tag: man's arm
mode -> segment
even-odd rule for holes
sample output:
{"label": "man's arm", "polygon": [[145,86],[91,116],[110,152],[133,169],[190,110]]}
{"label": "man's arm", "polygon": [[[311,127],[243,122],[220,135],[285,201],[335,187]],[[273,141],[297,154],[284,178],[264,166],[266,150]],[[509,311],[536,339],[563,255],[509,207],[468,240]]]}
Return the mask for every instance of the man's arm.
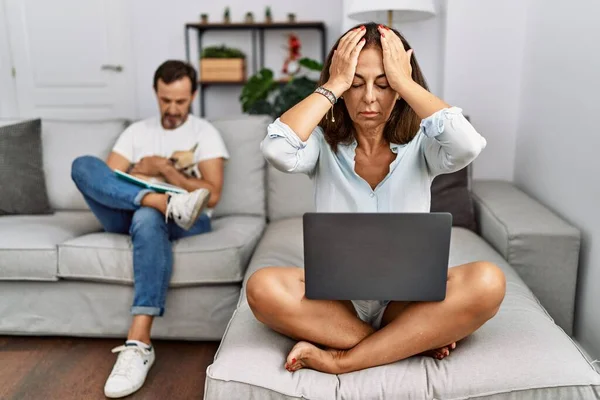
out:
{"label": "man's arm", "polygon": [[131,165],[130,161],[126,158],[118,153],[114,152],[111,152],[108,158],[106,163],[113,171],[118,170],[123,172],[127,172]]}
{"label": "man's arm", "polygon": [[161,169],[161,173],[169,183],[180,187],[188,191],[193,191],[200,188],[205,188],[210,190],[211,196],[207,206],[213,208],[219,201],[222,189],[224,178],[224,162],[223,158],[215,158],[199,162],[198,165],[202,178],[200,179],[189,177],[178,171],[172,164],[165,164]]}

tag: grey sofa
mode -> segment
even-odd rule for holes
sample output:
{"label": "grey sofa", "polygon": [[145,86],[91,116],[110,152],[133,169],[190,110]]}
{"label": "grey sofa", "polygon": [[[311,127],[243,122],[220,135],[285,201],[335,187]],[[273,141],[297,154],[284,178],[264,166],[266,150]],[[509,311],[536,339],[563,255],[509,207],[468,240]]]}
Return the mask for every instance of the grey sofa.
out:
{"label": "grey sofa", "polygon": [[[132,247],[129,236],[104,233],[71,180],[71,163],[78,155],[89,154],[105,158],[125,125],[123,121],[75,122],[43,120],[42,125],[43,157],[49,200],[56,214],[39,216],[0,216],[0,334],[97,336],[125,337],[130,321],[129,308],[133,298]],[[174,269],[165,315],[153,328],[153,337],[205,340],[220,340],[238,301],[242,280],[251,255],[265,228],[264,158],[256,148],[270,121],[263,116],[214,122],[226,141],[232,159],[227,162],[223,197],[216,210],[212,233],[183,239],[174,244]]]}
{"label": "grey sofa", "polygon": [[[600,376],[571,338],[579,246],[579,231],[507,182],[474,182],[472,186],[480,234],[453,227],[450,265],[485,259],[500,265],[507,277],[507,295],[497,316],[466,340],[444,361],[417,356],[394,364],[337,376],[306,370],[290,373],[283,368],[285,357],[295,342],[266,328],[252,316],[242,286],[254,271],[269,265],[303,266],[301,214],[312,209],[312,189],[307,176],[282,173],[266,166],[258,147],[270,121],[263,117],[244,117],[213,122],[221,132],[232,156],[227,165],[223,198],[215,213],[214,232],[174,243],[175,267],[165,317],[156,321],[154,337],[211,340],[223,339],[206,377],[205,399],[600,399]],[[127,236],[103,233],[69,179],[70,162],[81,153],[105,156],[122,128],[121,121],[86,124],[43,122],[44,162],[50,198],[57,213],[51,216],[22,216],[0,217],[0,334],[51,334],[85,336],[124,336],[129,322],[128,307],[132,300],[131,244]]]}

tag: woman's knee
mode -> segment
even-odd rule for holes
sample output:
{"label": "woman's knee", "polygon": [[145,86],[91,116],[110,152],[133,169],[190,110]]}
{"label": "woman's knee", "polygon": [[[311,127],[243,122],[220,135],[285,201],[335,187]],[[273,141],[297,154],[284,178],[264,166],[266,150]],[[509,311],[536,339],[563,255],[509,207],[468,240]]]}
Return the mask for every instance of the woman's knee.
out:
{"label": "woman's knee", "polygon": [[472,264],[471,269],[465,282],[465,289],[471,294],[469,308],[475,315],[490,318],[494,316],[498,310],[504,298],[506,289],[506,283],[505,276],[501,269],[496,265],[490,262],[480,261]]}
{"label": "woman's knee", "polygon": [[263,268],[253,273],[250,277],[246,285],[246,294],[249,304],[252,309],[257,309],[271,300],[270,297],[273,295],[274,287],[277,283],[273,276],[273,272],[271,267]]}
{"label": "woman's knee", "polygon": [[286,296],[286,291],[284,283],[281,276],[281,269],[273,267],[267,267],[259,270],[252,274],[246,285],[246,294],[250,308],[257,314],[280,312],[284,309],[289,309],[289,296]]}

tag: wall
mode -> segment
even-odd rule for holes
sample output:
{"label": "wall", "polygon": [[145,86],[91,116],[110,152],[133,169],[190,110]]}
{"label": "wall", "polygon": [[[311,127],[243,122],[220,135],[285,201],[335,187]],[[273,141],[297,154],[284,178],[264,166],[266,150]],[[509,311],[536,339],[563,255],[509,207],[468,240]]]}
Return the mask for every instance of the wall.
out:
{"label": "wall", "polygon": [[[331,46],[337,38],[341,30],[342,12],[342,0],[304,0],[300,2],[256,0],[249,2],[241,0],[231,0],[226,3],[191,0],[179,0],[176,6],[166,6],[165,1],[153,0],[134,0],[130,1],[133,42],[137,62],[136,69],[138,112],[140,118],[156,115],[156,103],[152,89],[152,80],[154,72],[160,63],[169,58],[185,59],[184,23],[198,21],[200,12],[209,14],[209,21],[216,22],[221,21],[225,5],[230,6],[232,22],[241,22],[246,12],[253,12],[255,21],[263,21],[265,7],[270,4],[274,21],[284,21],[288,12],[295,12],[297,21],[324,21],[328,29],[327,46]],[[219,117],[242,113],[239,101],[240,86],[215,86],[208,88],[206,100],[207,117]],[[265,66],[279,73],[285,59],[287,42],[286,31],[272,31],[265,34]],[[208,32],[203,39],[203,46],[224,44],[239,48],[249,56],[247,62],[251,73],[252,61],[251,55],[252,50],[249,32],[221,32]],[[301,52],[303,56],[320,59],[320,40],[317,32],[297,31],[303,45]],[[196,40],[191,40],[191,48],[197,49]],[[197,60],[197,51],[193,51],[192,60]]]}
{"label": "wall", "polygon": [[519,91],[521,80],[523,49],[525,41],[525,29],[527,1],[519,0],[506,0],[501,2],[473,0],[450,0],[447,5],[446,31],[444,50],[443,91],[444,99],[451,104],[459,106],[469,115],[473,124],[488,141],[488,146],[474,163],[473,178],[480,178],[512,180],[519,109]]}
{"label": "wall", "polygon": [[[453,0],[446,6],[447,0],[436,0],[437,15],[429,20],[395,25],[407,38],[413,47],[429,84],[431,91],[453,104],[460,105],[488,140],[489,146],[475,162],[474,173],[475,178],[491,178],[512,179],[516,133],[521,61],[524,39],[525,7],[520,0],[508,0],[501,5],[473,0]],[[218,2],[178,1],[176,6],[167,6],[159,0],[131,0],[128,4],[135,63],[136,117],[141,118],[155,115],[157,106],[152,88],[152,77],[157,66],[168,58],[185,58],[184,23],[198,20],[200,12],[208,13],[211,21],[221,21],[224,5]],[[290,1],[282,2],[275,5],[264,0],[255,0],[248,5],[241,0],[229,1],[233,21],[241,21],[246,11],[252,11],[258,21],[263,20],[264,8],[271,4],[275,20],[284,20],[288,12],[296,12],[298,20],[324,20],[328,29],[327,47],[331,46],[341,32],[358,22],[345,17],[346,0],[319,1],[307,0],[300,3]],[[212,86],[207,89],[207,117],[219,117],[241,113],[239,101],[240,86]],[[284,60],[286,39],[283,32],[268,32],[266,43],[266,66],[278,72]],[[244,32],[212,32],[205,35],[205,45],[226,43],[240,48],[251,56],[250,36]],[[3,90],[13,84],[10,72],[1,70],[7,65],[8,48],[2,44],[4,28],[0,25],[0,84]],[[302,55],[320,58],[317,32],[299,32],[303,43]],[[17,105],[9,99],[10,91],[0,90],[0,116],[17,115],[16,110],[6,111],[6,104]],[[197,46],[195,38],[191,36],[192,60],[197,60]],[[247,65],[253,65],[250,57]]]}
{"label": "wall", "polygon": [[600,126],[597,119],[600,114],[600,55],[597,51],[600,28],[596,18],[600,13],[600,3],[594,0],[579,0],[575,8],[572,2],[552,2],[533,0],[528,14],[522,90],[520,105],[521,110],[516,150],[515,181],[518,185],[582,230],[583,234],[576,315],[576,338],[595,358],[600,358],[600,242],[600,159],[597,154],[600,147]]}

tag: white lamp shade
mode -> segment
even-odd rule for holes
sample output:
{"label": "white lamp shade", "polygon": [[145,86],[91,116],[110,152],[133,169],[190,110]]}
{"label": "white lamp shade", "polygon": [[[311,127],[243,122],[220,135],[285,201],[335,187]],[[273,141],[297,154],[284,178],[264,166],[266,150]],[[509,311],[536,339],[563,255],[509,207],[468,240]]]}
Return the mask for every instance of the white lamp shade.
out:
{"label": "white lamp shade", "polygon": [[433,0],[351,0],[347,16],[360,22],[366,22],[370,21],[384,23],[388,23],[389,10],[392,12],[392,22],[404,22],[415,21],[429,18],[435,16],[435,6]]}

